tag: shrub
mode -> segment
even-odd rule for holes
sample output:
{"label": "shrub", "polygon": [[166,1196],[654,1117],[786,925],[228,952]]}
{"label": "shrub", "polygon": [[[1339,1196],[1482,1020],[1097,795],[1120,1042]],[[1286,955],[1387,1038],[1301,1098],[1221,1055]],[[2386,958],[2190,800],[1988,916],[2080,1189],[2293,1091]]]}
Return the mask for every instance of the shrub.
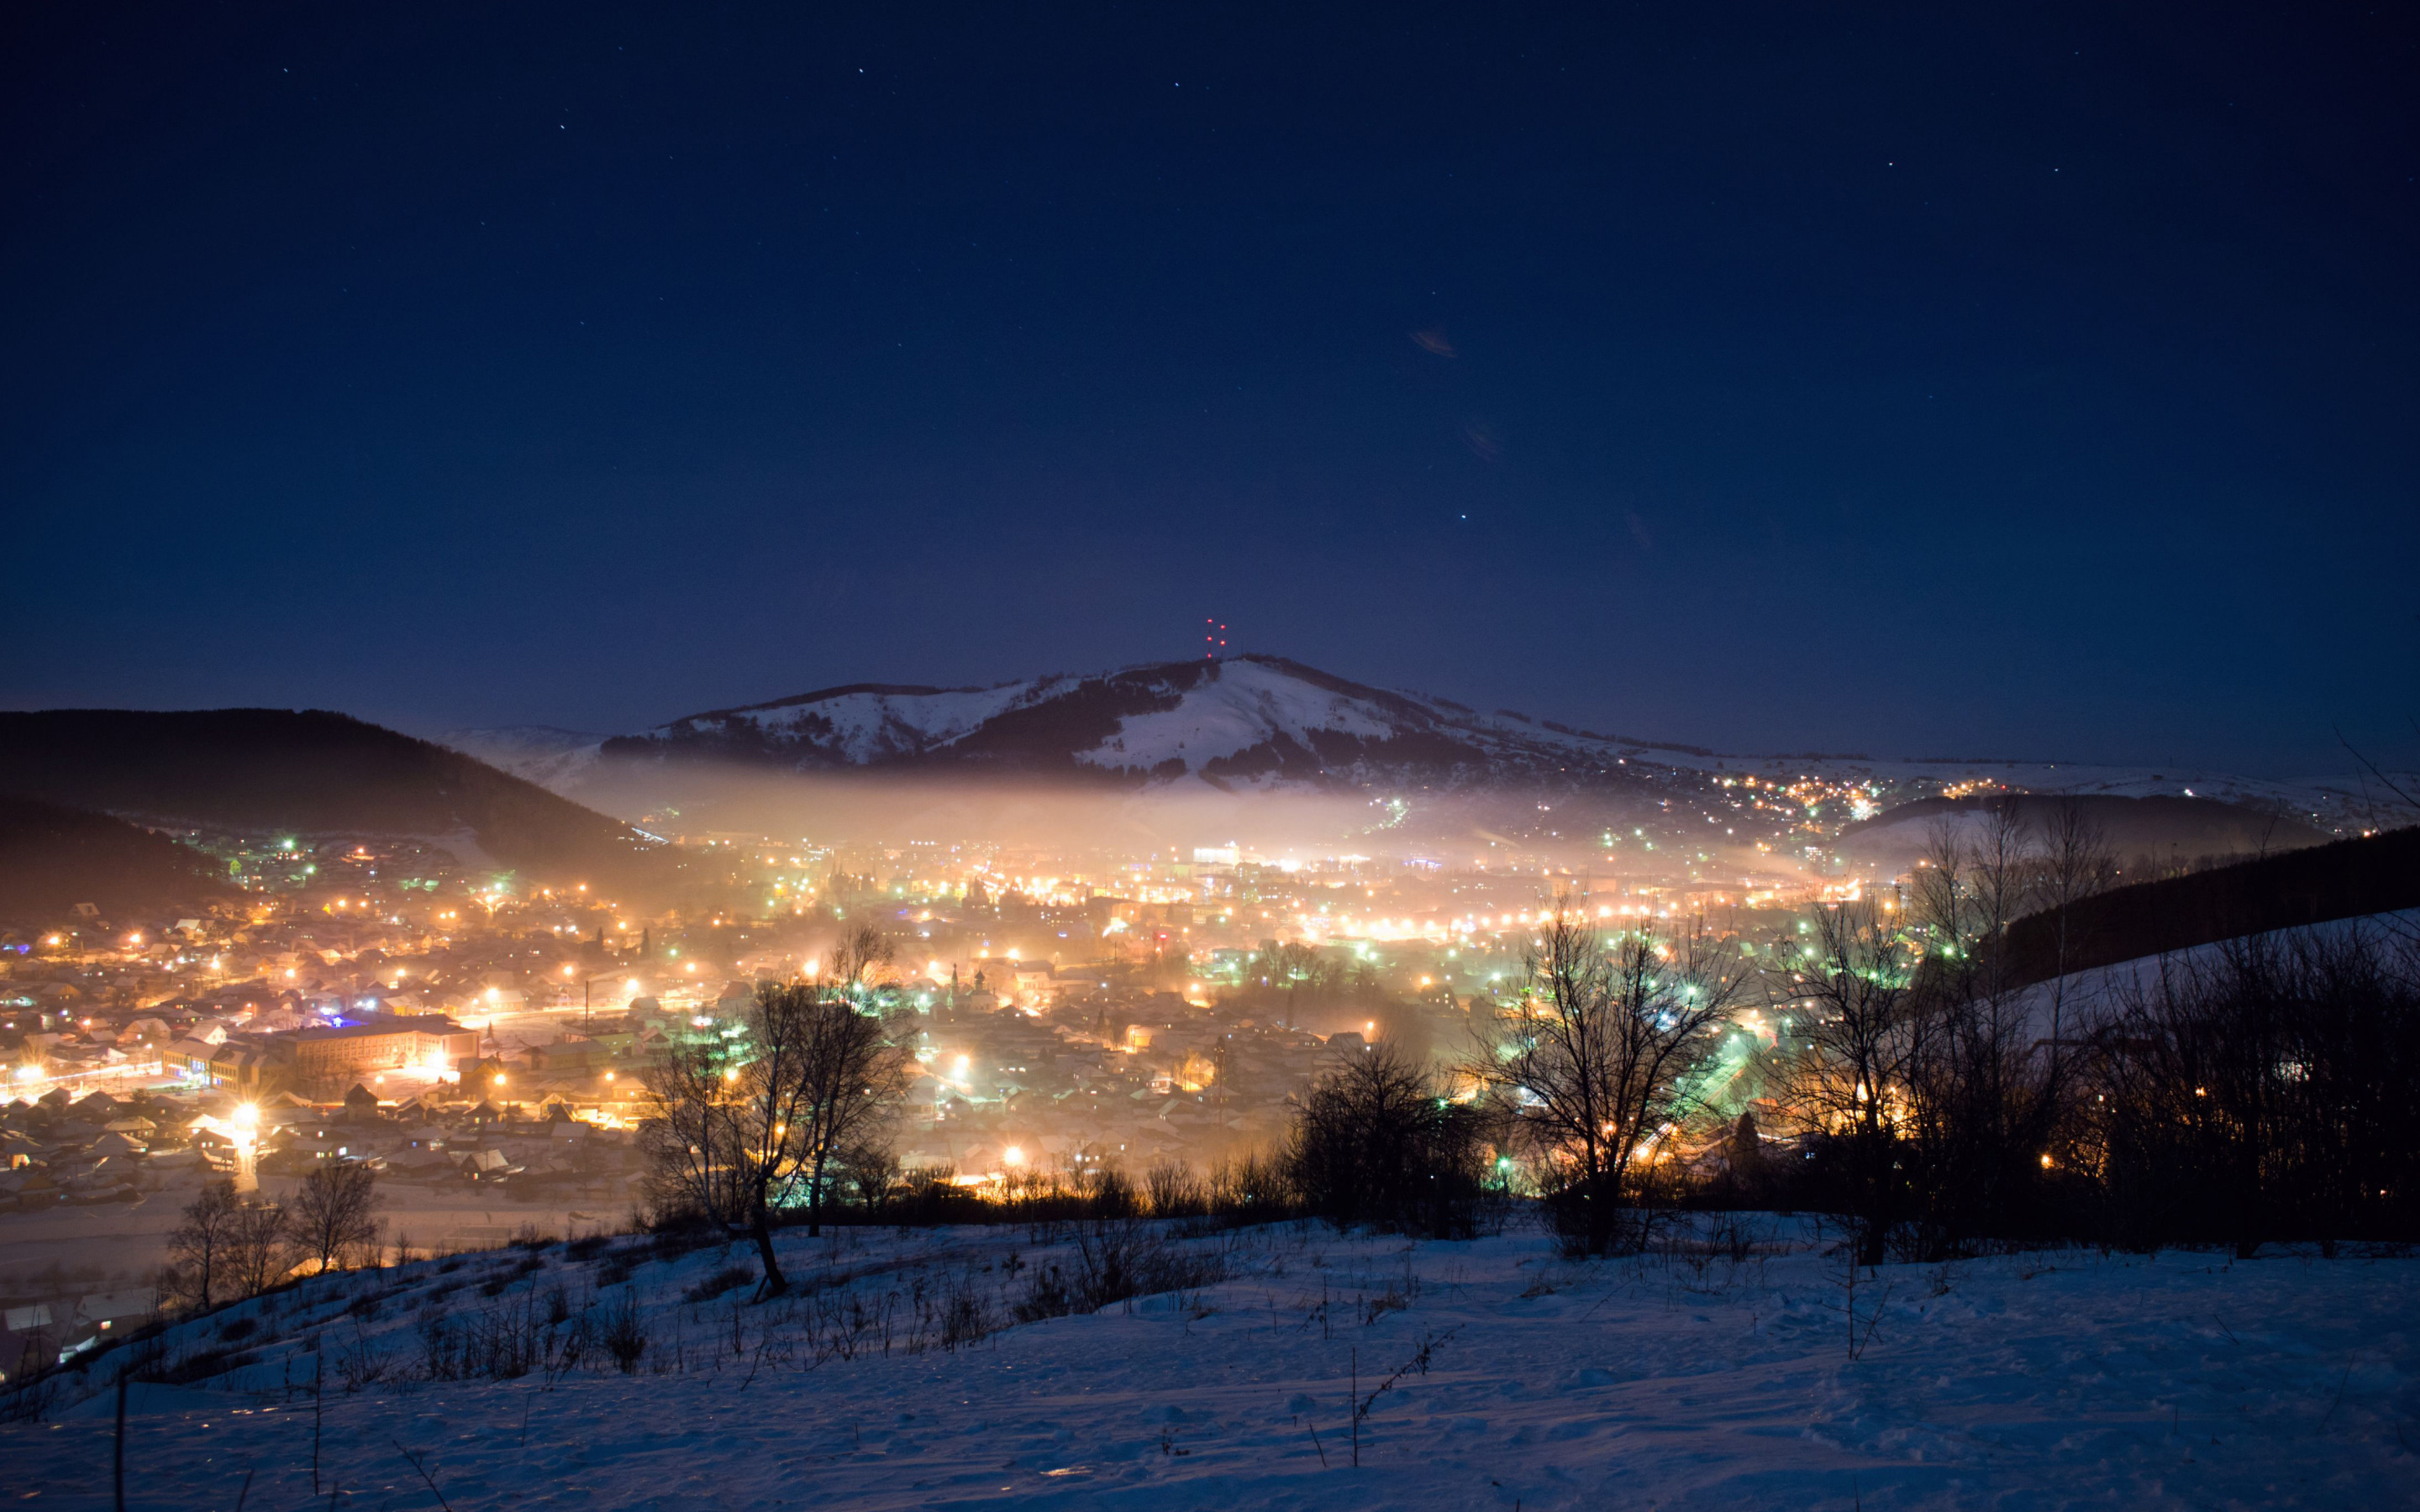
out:
{"label": "shrub", "polygon": [[634,1374],[650,1343],[640,1310],[634,1288],[625,1288],[619,1302],[608,1315],[602,1343],[623,1375]]}
{"label": "shrub", "polygon": [[724,1267],[685,1290],[684,1300],[693,1304],[710,1301],[754,1278],[755,1273],[752,1267],[736,1264]]}
{"label": "shrub", "polygon": [[1154,1217],[1162,1219],[1199,1216],[1208,1211],[1208,1189],[1183,1162],[1163,1161],[1154,1165],[1145,1175],[1144,1190],[1149,1211]]}
{"label": "shrub", "polygon": [[1341,1225],[1359,1223],[1436,1238],[1466,1238],[1475,1233],[1484,1169],[1477,1120],[1469,1108],[1440,1096],[1432,1077],[1391,1045],[1382,1042],[1348,1061],[1314,1086],[1296,1117],[1284,1155],[1291,1184],[1309,1211]]}

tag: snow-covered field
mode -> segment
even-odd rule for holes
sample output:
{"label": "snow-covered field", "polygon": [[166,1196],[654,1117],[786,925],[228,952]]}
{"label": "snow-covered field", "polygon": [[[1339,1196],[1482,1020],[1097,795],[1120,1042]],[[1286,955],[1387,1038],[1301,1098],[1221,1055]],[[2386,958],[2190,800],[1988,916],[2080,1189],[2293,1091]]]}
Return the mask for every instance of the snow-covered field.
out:
{"label": "snow-covered field", "polygon": [[[2410,1260],[2055,1253],[1885,1269],[1847,1290],[1840,1262],[1798,1221],[1765,1219],[1745,1261],[1721,1243],[1597,1265],[1563,1262],[1537,1232],[1426,1244],[1290,1226],[1179,1242],[1193,1252],[1223,1252],[1228,1280],[1085,1314],[1009,1325],[1007,1304],[1075,1253],[1019,1227],[784,1238],[801,1298],[759,1306],[745,1285],[701,1303],[680,1297],[748,1254],[713,1249],[598,1275],[614,1257],[502,1252],[305,1289],[282,1305],[279,1333],[317,1332],[331,1379],[317,1426],[320,1503],[312,1503],[313,1409],[309,1346],[268,1350],[216,1389],[136,1387],[127,1432],[128,1505],[227,1509],[251,1474],[250,1507],[665,1507],[1047,1505],[1079,1507],[1397,1507],[2407,1506],[2420,1504],[2420,1374]],[[634,1376],[603,1362],[503,1381],[411,1381],[339,1390],[342,1357],[412,1369],[429,1333],[550,1310],[554,1288],[596,1319],[633,1293],[651,1340]],[[0,1498],[99,1507],[110,1495],[111,1399],[105,1393],[0,1433]],[[999,1330],[946,1350],[927,1319],[970,1298]],[[890,1343],[846,1323],[850,1305],[894,1293]],[[1352,1408],[1427,1345],[1429,1370],[1403,1373],[1359,1422],[1357,1469]],[[194,1349],[240,1313],[186,1329]],[[347,1305],[383,1290],[368,1318]]]}

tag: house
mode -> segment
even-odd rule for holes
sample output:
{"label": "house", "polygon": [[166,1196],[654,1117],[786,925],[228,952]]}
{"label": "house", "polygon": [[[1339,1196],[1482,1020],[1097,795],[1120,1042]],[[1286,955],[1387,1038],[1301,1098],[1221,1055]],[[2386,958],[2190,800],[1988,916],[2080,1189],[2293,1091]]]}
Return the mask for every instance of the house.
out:
{"label": "house", "polygon": [[218,1037],[215,1041],[197,1035],[182,1038],[170,1044],[163,1053],[163,1071],[181,1074],[192,1080],[208,1080],[210,1063],[226,1036],[213,1026]]}
{"label": "house", "polygon": [[242,1097],[256,1097],[283,1086],[292,1072],[291,1042],[275,1036],[246,1035],[233,1038],[214,1049],[201,1069],[201,1078],[213,1088],[220,1088]]}
{"label": "house", "polygon": [[446,1070],[477,1054],[477,1035],[441,1014],[376,1019],[356,1025],[300,1030],[291,1037],[295,1074],[304,1085],[327,1085],[391,1070],[433,1066]]}
{"label": "house", "polygon": [[389,1165],[399,1174],[420,1176],[453,1170],[453,1160],[443,1150],[426,1148],[407,1148],[396,1151],[387,1158]]}
{"label": "house", "polygon": [[608,1055],[613,1057],[627,1056],[639,1044],[642,1031],[634,1026],[613,1027],[599,1026],[589,1033],[587,1038]]}
{"label": "house", "polygon": [[545,1075],[580,1075],[601,1070],[609,1057],[602,1045],[594,1041],[567,1035],[551,1044],[535,1045],[528,1050],[528,1057],[534,1070]]}
{"label": "house", "polygon": [[135,1326],[147,1319],[157,1312],[157,1291],[144,1290],[87,1294],[78,1303],[74,1321],[81,1324],[94,1324],[104,1330]]}

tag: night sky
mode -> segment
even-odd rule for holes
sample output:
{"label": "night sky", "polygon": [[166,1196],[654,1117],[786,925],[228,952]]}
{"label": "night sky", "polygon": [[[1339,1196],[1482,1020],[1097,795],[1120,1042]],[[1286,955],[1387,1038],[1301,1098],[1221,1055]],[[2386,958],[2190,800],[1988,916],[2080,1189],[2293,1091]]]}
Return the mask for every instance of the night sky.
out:
{"label": "night sky", "polygon": [[3,23],[0,492],[8,554],[0,703],[334,706],[415,729],[535,722],[610,732],[851,680],[973,682],[1197,655],[1203,615],[1226,621],[1234,648],[1598,728],[1748,748],[2203,763],[2267,775],[2350,769],[2334,727],[2393,759],[2419,745],[2420,52],[2406,16],[2354,8],[1918,7],[1011,8],[315,6],[14,6]]}

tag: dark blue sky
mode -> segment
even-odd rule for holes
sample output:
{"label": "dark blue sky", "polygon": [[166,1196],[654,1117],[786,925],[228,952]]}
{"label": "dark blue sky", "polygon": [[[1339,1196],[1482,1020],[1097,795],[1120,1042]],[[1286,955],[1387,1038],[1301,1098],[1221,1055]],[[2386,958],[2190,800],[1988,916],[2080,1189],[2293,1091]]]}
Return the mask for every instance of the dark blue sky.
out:
{"label": "dark blue sky", "polygon": [[1067,8],[311,7],[15,7],[5,23],[0,476],[9,563],[0,701],[17,705],[313,703],[416,726],[542,721],[607,731],[847,680],[975,682],[1191,655],[1207,614],[1239,648],[1601,728],[1748,748],[2211,763],[2273,773],[2346,768],[2332,726],[2400,757],[2420,705],[2419,57],[2408,22],[2350,8],[1681,7]]}

